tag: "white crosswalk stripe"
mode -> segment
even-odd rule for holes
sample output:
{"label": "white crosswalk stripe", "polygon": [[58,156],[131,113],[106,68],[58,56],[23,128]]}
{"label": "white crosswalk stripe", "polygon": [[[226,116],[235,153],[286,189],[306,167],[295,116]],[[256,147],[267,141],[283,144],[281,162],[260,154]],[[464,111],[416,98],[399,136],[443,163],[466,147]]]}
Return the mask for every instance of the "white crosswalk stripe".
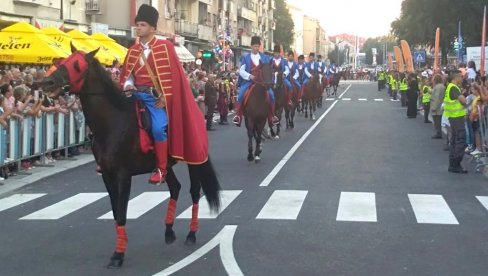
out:
{"label": "white crosswalk stripe", "polygon": [[37,193],[33,194],[15,194],[5,198],[1,199],[0,200],[0,212],[14,207],[25,203],[46,195],[46,193]]}
{"label": "white crosswalk stripe", "polygon": [[307,195],[308,191],[294,190],[276,190],[270,197],[256,218],[259,219],[276,219],[293,220],[297,219],[297,217],[302,207],[302,205]]}
{"label": "white crosswalk stripe", "polygon": [[80,193],[69,198],[49,206],[45,208],[23,217],[19,220],[53,220],[61,218],[96,201],[108,195],[105,193]]}
{"label": "white crosswalk stripe", "polygon": [[359,98],[358,101],[367,101],[367,99],[365,98]]}
{"label": "white crosswalk stripe", "polygon": [[412,206],[416,219],[418,223],[435,224],[459,224],[455,216],[444,199],[442,195],[418,194],[409,194],[408,197]]}
{"label": "white crosswalk stripe", "polygon": [[373,193],[349,192],[341,192],[337,214],[336,221],[350,221],[373,222],[377,221],[375,194]]}
{"label": "white crosswalk stripe", "polygon": [[383,99],[374,99],[374,101],[379,102],[383,102]]}
{"label": "white crosswalk stripe", "polygon": [[350,101],[352,99],[350,98],[342,98],[343,101]]}
{"label": "white crosswalk stripe", "polygon": [[333,101],[336,99],[334,98],[327,98],[324,100],[329,101]]}
{"label": "white crosswalk stripe", "polygon": [[[239,195],[243,190],[225,190],[221,192],[221,207],[219,213],[211,212],[208,204],[199,204],[199,213],[198,217],[202,219],[214,219],[218,217]],[[187,209],[176,218],[180,219],[190,219],[192,212],[192,208],[191,206]],[[206,200],[204,196],[200,200],[201,203]]]}
{"label": "white crosswalk stripe", "polygon": [[[165,191],[163,192],[145,192],[134,198],[129,201],[128,206],[127,215],[127,219],[136,219],[143,215],[170,197],[170,193]],[[103,215],[97,219],[113,219],[112,210]]]}
{"label": "white crosswalk stripe", "polygon": [[[303,207],[308,195],[308,190],[275,190],[261,208],[255,219],[262,220],[296,220],[302,212]],[[459,224],[458,220],[442,195],[428,194],[408,194],[408,198],[417,223],[424,224],[436,224],[455,225]],[[341,192],[339,199],[336,216],[336,221],[365,222],[377,222],[376,194],[364,192]],[[107,196],[107,193],[80,193],[37,210],[29,210],[30,214],[23,216],[18,220],[57,220],[75,212],[82,212],[81,209],[90,205]],[[156,192],[143,192],[130,200],[127,213],[127,219],[137,219],[167,201],[170,196],[168,191],[158,191]],[[221,195],[221,209],[219,213],[212,213],[204,197],[200,200],[199,218],[206,219],[215,219],[231,205],[241,194],[243,190],[222,190]],[[0,212],[9,209],[19,208],[24,212],[22,204],[42,200],[48,198],[47,193],[37,193],[23,194],[14,194],[4,198],[0,198]],[[192,206],[186,202],[182,202],[188,206],[177,218],[181,219],[191,219]],[[488,196],[476,196],[477,200],[488,210]],[[111,210],[97,219],[113,219]],[[319,209],[324,206],[315,206]],[[161,212],[166,209],[164,205]],[[27,207],[32,208],[32,204]]]}

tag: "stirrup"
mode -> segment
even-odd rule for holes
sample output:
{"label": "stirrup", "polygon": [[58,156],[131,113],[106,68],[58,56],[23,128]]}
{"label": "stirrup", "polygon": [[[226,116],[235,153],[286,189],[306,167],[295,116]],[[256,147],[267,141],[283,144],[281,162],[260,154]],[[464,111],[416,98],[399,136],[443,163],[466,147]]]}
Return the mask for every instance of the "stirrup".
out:
{"label": "stirrup", "polygon": [[[165,174],[160,170],[162,169],[157,168],[156,169],[150,177],[148,181],[150,184],[154,184],[154,185],[158,186],[165,182],[166,174]],[[159,177],[160,181],[158,182],[151,181],[152,177],[155,173],[159,173]]]}
{"label": "stirrup", "polygon": [[233,119],[233,123],[238,127],[242,126],[241,125],[241,120],[240,116],[236,115]]}

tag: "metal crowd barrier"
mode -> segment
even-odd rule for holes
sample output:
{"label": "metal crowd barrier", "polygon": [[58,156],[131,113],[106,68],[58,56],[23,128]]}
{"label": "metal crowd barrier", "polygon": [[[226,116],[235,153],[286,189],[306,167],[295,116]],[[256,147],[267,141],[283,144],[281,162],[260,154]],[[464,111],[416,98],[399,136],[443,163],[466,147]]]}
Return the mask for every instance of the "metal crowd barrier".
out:
{"label": "metal crowd barrier", "polygon": [[40,165],[46,165],[46,154],[56,151],[64,151],[64,157],[68,158],[68,148],[83,145],[87,136],[84,123],[77,127],[75,121],[75,114],[71,110],[69,114],[55,113],[46,113],[39,117],[25,117],[21,123],[19,120],[11,119],[8,123],[7,129],[0,125],[0,166],[8,165],[18,163],[20,172],[20,166],[22,161],[36,157],[40,157]]}

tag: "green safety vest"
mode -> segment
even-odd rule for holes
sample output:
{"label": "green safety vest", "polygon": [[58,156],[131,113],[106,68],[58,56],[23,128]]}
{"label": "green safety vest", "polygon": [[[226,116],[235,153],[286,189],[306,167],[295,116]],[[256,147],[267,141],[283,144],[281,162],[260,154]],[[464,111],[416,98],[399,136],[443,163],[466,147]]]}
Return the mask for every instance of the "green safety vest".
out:
{"label": "green safety vest", "polygon": [[423,94],[422,99],[422,103],[430,103],[431,99],[431,87],[427,85],[425,85],[422,90]]}
{"label": "green safety vest", "polygon": [[378,80],[384,80],[385,79],[384,74],[385,73],[381,72],[378,74]]}
{"label": "green safety vest", "polygon": [[397,84],[396,80],[392,77],[390,81],[390,85],[391,89],[396,90],[397,88]]}
{"label": "green safety vest", "polygon": [[460,92],[461,91],[459,87],[453,83],[449,83],[445,91],[444,104],[444,110],[443,115],[448,118],[455,118],[464,117],[466,113],[464,106],[462,105],[458,99],[452,100],[451,101],[450,92],[453,86],[454,87],[458,88]]}
{"label": "green safety vest", "polygon": [[400,82],[400,91],[405,92],[408,90],[408,84],[406,80],[407,79],[402,79]]}

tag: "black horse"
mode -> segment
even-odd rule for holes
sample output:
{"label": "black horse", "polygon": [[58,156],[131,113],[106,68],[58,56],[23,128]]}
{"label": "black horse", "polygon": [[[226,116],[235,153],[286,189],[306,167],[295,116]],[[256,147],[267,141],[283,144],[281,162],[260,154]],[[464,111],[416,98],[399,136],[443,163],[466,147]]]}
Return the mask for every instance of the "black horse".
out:
{"label": "black horse", "polygon": [[291,101],[285,105],[285,110],[286,128],[289,129],[293,129],[294,127],[294,117],[296,112],[299,105],[298,92],[298,88],[293,85],[292,86],[293,91],[289,92],[291,95]]}
{"label": "black horse", "polygon": [[284,109],[286,105],[286,97],[284,87],[283,76],[283,72],[279,71],[274,73],[275,79],[275,83],[272,88],[275,96],[275,115],[279,120],[276,126],[276,132],[274,131],[274,127],[272,123],[269,123],[270,133],[273,138],[278,139],[280,134],[282,114]]}
{"label": "black horse", "polygon": [[[72,47],[73,54],[69,57],[47,78],[43,82],[44,91],[55,91],[49,93],[49,97],[58,97],[62,92],[61,87],[79,87],[79,95],[87,122],[94,135],[92,150],[96,160],[103,171],[103,180],[110,197],[117,235],[116,249],[108,264],[109,268],[122,267],[127,243],[127,234],[125,230],[127,209],[130,193],[132,176],[151,172],[155,167],[155,157],[153,152],[143,153],[140,146],[139,129],[133,97],[127,98],[123,93],[114,83],[101,65],[94,57],[97,50],[86,54]],[[220,185],[210,160],[200,165],[188,165],[191,184],[191,194],[193,202],[193,209],[190,230],[185,243],[194,244],[196,240],[195,234],[198,228],[198,204],[201,188],[205,194],[211,209],[217,211],[220,206]],[[172,243],[175,239],[175,235],[172,229],[175,215],[176,203],[181,186],[171,167],[177,162],[170,157],[168,167],[167,182],[171,196],[165,221],[166,225],[165,239],[167,243]]]}
{"label": "black horse", "polygon": [[333,95],[336,96],[337,96],[337,92],[340,80],[342,76],[342,71],[341,71],[334,73],[331,79],[331,85],[333,88]]}
{"label": "black horse", "polygon": [[[268,99],[268,90],[273,86],[272,75],[272,70],[270,65],[265,63],[260,63],[260,66],[253,68],[252,74],[257,77],[252,86],[247,101],[243,108],[243,114],[245,118],[245,124],[247,129],[248,141],[248,153],[247,160],[250,162],[255,161],[257,164],[260,160],[260,155],[262,151],[262,135],[264,127],[268,119],[269,108]],[[256,147],[253,154],[253,137],[256,143]]]}

